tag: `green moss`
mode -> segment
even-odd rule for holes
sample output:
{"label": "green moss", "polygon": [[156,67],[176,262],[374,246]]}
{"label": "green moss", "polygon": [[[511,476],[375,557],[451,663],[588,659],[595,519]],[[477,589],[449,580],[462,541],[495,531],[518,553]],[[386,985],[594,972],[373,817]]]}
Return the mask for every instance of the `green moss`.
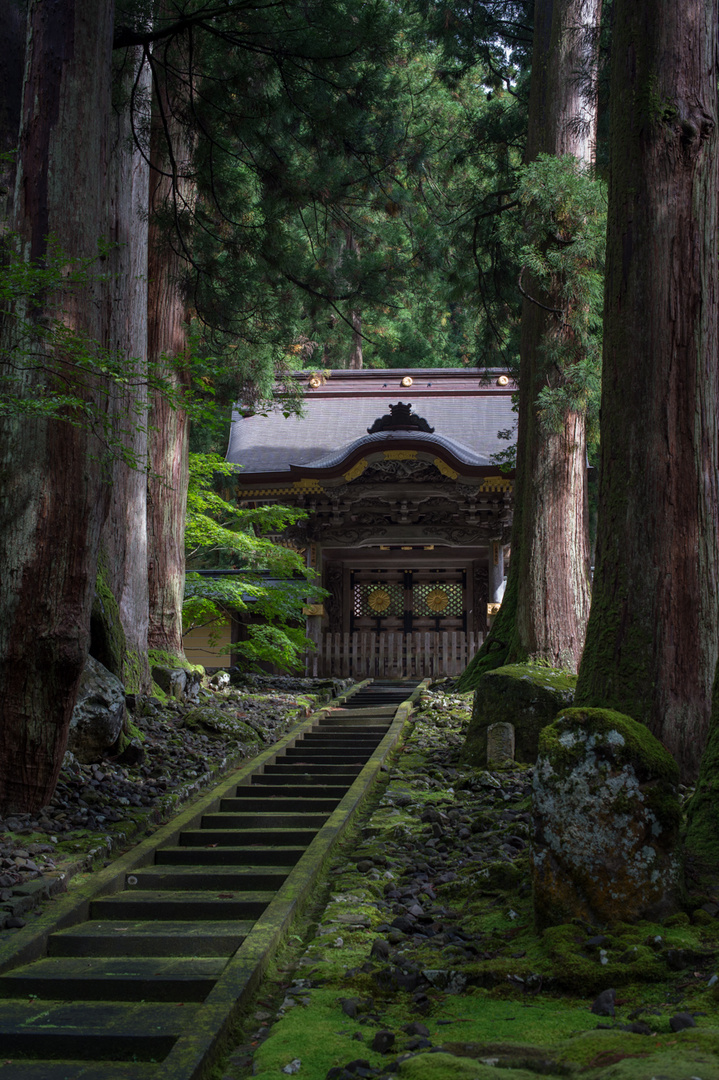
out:
{"label": "green moss", "polygon": [[719,677],[714,684],[709,734],[702,758],[695,791],[687,807],[687,821],[684,842],[685,879],[688,896],[693,898],[694,902],[712,898],[719,892]]}
{"label": "green moss", "polygon": [[106,557],[101,554],[98,566],[93,603],[91,612],[90,635],[90,654],[120,680],[124,678],[124,660],[126,652],[126,641],[117,601],[107,581]]}
{"label": "green moss", "polygon": [[260,735],[252,727],[240,720],[231,712],[211,706],[199,706],[186,713],[182,724],[191,730],[198,730],[213,733],[220,733],[234,738],[247,745],[258,745],[262,743]]}
{"label": "green moss", "polygon": [[473,713],[461,759],[465,764],[484,765],[487,760],[487,730],[493,723],[510,722],[515,728],[515,755],[518,761],[533,763],[537,757],[540,731],[556,717],[557,711],[572,703],[576,676],[564,670],[533,663],[504,666],[483,674],[475,690]]}
{"label": "green moss", "polygon": [[[610,986],[625,986],[638,981],[659,982],[667,978],[667,968],[661,957],[645,945],[646,935],[630,934],[621,939],[614,936],[609,937],[602,956],[598,949],[590,952],[581,947],[588,936],[573,925],[567,923],[547,928],[543,933],[542,944],[551,965],[553,984],[578,994],[593,995]],[[661,928],[657,928],[657,933],[661,933]]]}
{"label": "green moss", "polygon": [[190,672],[196,672],[204,675],[205,670],[203,665],[193,665],[184,657],[164,650],[154,649],[149,649],[148,656],[150,666],[157,666],[164,667],[175,670],[180,668]]}
{"label": "green moss", "polygon": [[[554,722],[543,729],[539,741],[540,756],[550,758],[555,772],[570,772],[585,754],[584,744],[568,745],[561,737],[577,728],[601,736],[605,736],[617,731],[624,739],[623,746],[613,742],[610,755],[619,765],[631,762],[641,780],[661,780],[673,785],[678,784],[679,772],[676,761],[644,725],[623,714],[607,709],[571,708],[561,711]],[[656,806],[675,828],[679,819],[679,804],[665,790],[655,796]],[[594,750],[601,754],[601,742]]]}
{"label": "green moss", "polygon": [[126,649],[124,654],[123,667],[123,682],[127,693],[143,693],[147,672],[147,665],[135,650]]}

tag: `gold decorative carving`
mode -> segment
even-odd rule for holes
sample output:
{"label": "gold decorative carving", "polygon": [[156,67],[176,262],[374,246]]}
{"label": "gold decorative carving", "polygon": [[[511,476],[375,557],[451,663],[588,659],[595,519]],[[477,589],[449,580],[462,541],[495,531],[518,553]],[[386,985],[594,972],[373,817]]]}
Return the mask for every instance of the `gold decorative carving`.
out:
{"label": "gold decorative carving", "polygon": [[449,602],[449,598],[446,592],[440,588],[435,588],[428,593],[426,599],[427,606],[433,611],[437,613],[443,612],[446,608]]}
{"label": "gold decorative carving", "polygon": [[509,379],[506,375],[502,375],[497,378],[497,385],[502,386],[507,386],[509,383]]}
{"label": "gold decorative carving", "polygon": [[379,614],[383,613],[390,607],[391,599],[389,593],[384,588],[377,588],[370,593],[368,600],[368,604],[372,610]]}
{"label": "gold decorative carving", "polygon": [[433,463],[439,472],[451,479],[456,480],[460,474],[445,462],[441,458],[436,457]]}
{"label": "gold decorative carving", "polygon": [[498,476],[492,476],[484,479],[479,489],[481,493],[496,492],[511,492],[513,487],[513,481],[504,477]]}
{"label": "gold decorative carving", "polygon": [[388,450],[384,451],[384,458],[387,460],[403,461],[416,460],[418,452],[415,450],[408,450]]}
{"label": "gold decorative carving", "polygon": [[492,617],[496,615],[499,611],[501,604],[496,602],[487,603],[487,616]]}
{"label": "gold decorative carving", "polygon": [[404,376],[401,381],[401,385],[404,387],[409,387],[413,385],[413,379],[409,376]]}
{"label": "gold decorative carving", "polygon": [[308,478],[306,477],[292,483],[292,488],[296,491],[302,491],[318,493],[324,493],[324,489],[318,481],[314,478]]}
{"label": "gold decorative carving", "polygon": [[343,479],[349,482],[359,477],[368,467],[368,462],[366,458],[361,458],[347,473],[343,474]]}
{"label": "gold decorative carving", "polygon": [[325,616],[325,611],[323,603],[316,603],[303,606],[302,611],[303,615],[308,616]]}

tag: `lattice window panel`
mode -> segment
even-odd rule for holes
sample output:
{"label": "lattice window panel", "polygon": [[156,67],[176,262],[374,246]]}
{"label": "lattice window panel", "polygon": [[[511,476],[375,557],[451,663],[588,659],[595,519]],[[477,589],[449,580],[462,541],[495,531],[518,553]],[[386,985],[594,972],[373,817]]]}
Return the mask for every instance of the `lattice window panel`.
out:
{"label": "lattice window panel", "polygon": [[415,616],[428,617],[461,617],[463,613],[463,593],[462,586],[458,583],[437,582],[417,584],[413,587],[413,609]]}
{"label": "lattice window panel", "polygon": [[381,583],[359,583],[354,585],[354,617],[375,617],[402,616],[404,612],[404,591],[401,585],[394,583]]}

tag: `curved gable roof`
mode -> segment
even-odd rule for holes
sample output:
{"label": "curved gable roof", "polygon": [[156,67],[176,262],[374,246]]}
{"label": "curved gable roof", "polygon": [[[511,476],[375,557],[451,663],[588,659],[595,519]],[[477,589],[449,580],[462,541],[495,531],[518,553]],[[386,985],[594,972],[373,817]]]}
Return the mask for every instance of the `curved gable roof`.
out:
{"label": "curved gable roof", "polygon": [[[254,481],[284,475],[287,480],[299,470],[316,475],[319,470],[336,468],[339,462],[387,444],[429,451],[431,446],[439,456],[449,456],[470,469],[492,467],[491,456],[509,445],[498,434],[515,426],[516,417],[512,409],[513,383],[501,372],[484,372],[477,369],[369,369],[360,371],[332,371],[310,385],[310,371],[295,375],[305,391],[304,417],[284,417],[279,409],[266,415],[244,417],[238,412],[233,416],[227,460],[243,467],[243,478]],[[414,413],[424,418],[434,430],[433,435],[415,430],[383,431],[369,435],[367,430],[377,418],[389,413],[389,405],[400,401],[412,403]]]}

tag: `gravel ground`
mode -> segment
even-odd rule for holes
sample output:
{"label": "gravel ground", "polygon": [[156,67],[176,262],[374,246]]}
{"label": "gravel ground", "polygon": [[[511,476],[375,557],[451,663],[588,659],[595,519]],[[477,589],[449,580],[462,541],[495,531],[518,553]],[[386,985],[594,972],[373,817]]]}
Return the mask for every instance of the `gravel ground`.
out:
{"label": "gravel ground", "polygon": [[107,759],[95,764],[83,764],[67,753],[51,803],[36,814],[19,814],[0,819],[0,929],[10,930],[24,925],[23,915],[41,897],[63,889],[73,874],[90,868],[131,845],[179,810],[183,804],[217,781],[232,768],[276,741],[294,724],[331,696],[333,690],[319,680],[257,676],[220,689],[211,687],[206,679],[198,703],[188,705],[152,697],[128,697],[133,747],[128,756],[140,758],[133,764]]}

